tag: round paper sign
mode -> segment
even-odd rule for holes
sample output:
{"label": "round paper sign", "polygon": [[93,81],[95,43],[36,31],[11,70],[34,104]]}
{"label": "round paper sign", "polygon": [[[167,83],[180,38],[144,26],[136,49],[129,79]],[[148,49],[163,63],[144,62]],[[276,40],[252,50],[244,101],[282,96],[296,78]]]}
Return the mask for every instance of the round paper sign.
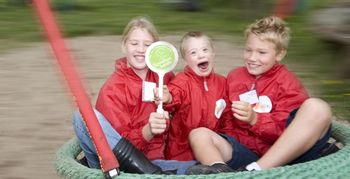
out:
{"label": "round paper sign", "polygon": [[154,43],[149,47],[148,48],[146,52],[146,63],[149,68],[153,71],[157,73],[165,73],[170,71],[174,69],[178,61],[178,54],[176,48],[171,44],[167,42],[161,41],[159,41]]}
{"label": "round paper sign", "polygon": [[[163,95],[163,78],[165,74],[165,73],[169,72],[174,69],[178,61],[178,54],[176,48],[171,44],[167,42],[161,41],[157,41],[159,42],[152,43],[147,49],[145,57],[146,63],[149,68],[153,71],[158,74],[159,80],[158,87],[159,93],[159,97],[162,99]],[[157,111],[158,113],[162,113],[164,112],[162,106],[162,101],[158,105]]]}

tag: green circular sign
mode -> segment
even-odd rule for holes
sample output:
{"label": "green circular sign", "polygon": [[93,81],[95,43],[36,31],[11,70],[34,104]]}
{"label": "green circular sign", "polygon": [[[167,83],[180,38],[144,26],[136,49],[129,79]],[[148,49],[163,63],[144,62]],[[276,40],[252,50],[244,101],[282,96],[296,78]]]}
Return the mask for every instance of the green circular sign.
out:
{"label": "green circular sign", "polygon": [[175,47],[169,43],[163,41],[159,41],[154,43],[149,47],[148,48],[146,52],[146,63],[149,68],[153,71],[158,72],[166,72],[170,71],[176,66],[178,59],[178,54]]}
{"label": "green circular sign", "polygon": [[156,69],[161,70],[165,70],[169,68],[173,64],[175,56],[171,49],[168,47],[164,45],[160,45],[152,49],[149,55],[150,55],[150,62]]}

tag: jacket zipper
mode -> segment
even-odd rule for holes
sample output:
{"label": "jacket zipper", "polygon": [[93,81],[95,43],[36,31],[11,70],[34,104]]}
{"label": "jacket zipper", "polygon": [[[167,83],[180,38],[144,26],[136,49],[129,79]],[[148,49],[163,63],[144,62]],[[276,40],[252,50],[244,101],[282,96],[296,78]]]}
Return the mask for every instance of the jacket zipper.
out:
{"label": "jacket zipper", "polygon": [[250,91],[255,89],[256,85],[256,81],[254,81],[251,86]]}
{"label": "jacket zipper", "polygon": [[205,91],[208,92],[209,91],[206,79],[204,77],[204,81],[203,82]]}

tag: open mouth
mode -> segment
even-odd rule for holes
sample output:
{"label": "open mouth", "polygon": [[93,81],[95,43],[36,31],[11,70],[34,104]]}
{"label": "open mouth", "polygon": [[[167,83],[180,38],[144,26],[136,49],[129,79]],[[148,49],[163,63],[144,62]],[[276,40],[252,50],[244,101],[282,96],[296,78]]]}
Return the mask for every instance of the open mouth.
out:
{"label": "open mouth", "polygon": [[198,66],[201,70],[206,70],[208,68],[209,64],[209,62],[201,62],[203,63],[199,63]]}

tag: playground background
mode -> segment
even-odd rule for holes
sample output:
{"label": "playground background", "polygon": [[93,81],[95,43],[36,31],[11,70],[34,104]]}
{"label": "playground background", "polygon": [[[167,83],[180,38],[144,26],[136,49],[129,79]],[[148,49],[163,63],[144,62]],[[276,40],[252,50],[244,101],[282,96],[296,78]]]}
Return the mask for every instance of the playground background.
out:
{"label": "playground background", "polygon": [[[54,156],[56,149],[74,135],[71,126],[71,115],[75,109],[75,105],[53,58],[48,43],[46,43],[36,17],[31,8],[29,0],[0,0],[0,121],[0,178],[59,178],[56,174],[54,168]],[[230,70],[242,64],[241,57],[243,45],[242,32],[248,24],[259,18],[276,12],[276,2],[272,0],[263,1],[243,0],[192,1],[168,0],[156,1],[146,0],[142,1],[132,0],[52,0],[51,3],[68,45],[73,55],[93,105],[99,89],[107,77],[114,69],[114,60],[122,55],[120,48],[120,35],[126,23],[133,17],[137,15],[147,15],[152,19],[159,30],[163,40],[171,42],[178,47],[179,41],[184,32],[191,30],[200,30],[208,33],[214,38],[217,55],[216,72],[226,75]],[[320,40],[319,35],[312,30],[311,16],[315,11],[329,6],[338,1],[324,0],[311,0],[307,1],[297,0],[292,8],[282,8],[286,20],[293,31],[291,44],[288,55],[284,61],[300,78],[313,96],[322,98],[331,104],[335,117],[345,122],[350,118],[350,78],[345,72],[348,67],[344,67],[344,62],[332,44]],[[181,62],[175,71],[181,70],[183,66]]]}

